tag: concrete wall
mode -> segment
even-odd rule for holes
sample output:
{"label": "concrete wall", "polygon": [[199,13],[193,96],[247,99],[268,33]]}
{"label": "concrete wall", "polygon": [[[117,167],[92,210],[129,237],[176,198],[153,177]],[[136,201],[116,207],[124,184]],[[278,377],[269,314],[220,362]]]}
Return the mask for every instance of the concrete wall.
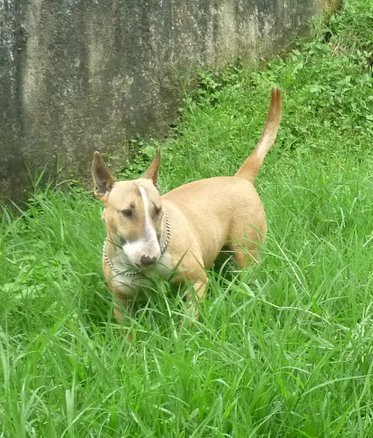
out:
{"label": "concrete wall", "polygon": [[22,199],[29,188],[29,172],[34,175],[46,166],[51,176],[62,169],[63,176],[88,176],[92,151],[96,149],[113,152],[133,136],[149,134],[159,136],[165,133],[169,124],[174,120],[180,94],[180,75],[192,74],[195,67],[218,68],[240,56],[253,62],[263,56],[267,58],[285,47],[297,36],[306,33],[311,19],[321,11],[321,0],[41,0],[0,0],[0,199]]}

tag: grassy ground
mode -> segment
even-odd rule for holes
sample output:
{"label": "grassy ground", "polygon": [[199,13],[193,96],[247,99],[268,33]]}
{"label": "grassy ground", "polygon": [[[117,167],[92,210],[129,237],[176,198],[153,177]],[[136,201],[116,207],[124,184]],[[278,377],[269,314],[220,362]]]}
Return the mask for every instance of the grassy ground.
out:
{"label": "grassy ground", "polygon": [[[321,26],[314,41],[303,43],[285,60],[275,60],[258,74],[240,66],[215,75],[201,74],[200,86],[195,95],[184,99],[183,120],[173,138],[161,145],[164,156],[161,183],[164,191],[183,182],[207,176],[233,173],[255,144],[259,136],[268,103],[270,88],[277,83],[284,91],[284,116],[280,135],[256,182],[266,208],[269,231],[260,267],[226,276],[211,271],[208,297],[201,311],[201,320],[193,327],[180,327],[183,309],[181,299],[163,283],[158,285],[153,297],[132,322],[136,340],[129,346],[122,341],[119,328],[111,316],[111,302],[101,274],[100,259],[104,233],[99,206],[90,195],[76,188],[62,192],[52,189],[36,192],[27,209],[15,218],[6,210],[2,212],[0,239],[0,436],[8,438],[35,437],[363,437],[373,436],[373,244],[372,61],[372,11],[365,0],[349,0],[343,13],[332,18],[327,27]],[[123,173],[129,177],[142,170],[158,144],[150,141],[137,161]]]}

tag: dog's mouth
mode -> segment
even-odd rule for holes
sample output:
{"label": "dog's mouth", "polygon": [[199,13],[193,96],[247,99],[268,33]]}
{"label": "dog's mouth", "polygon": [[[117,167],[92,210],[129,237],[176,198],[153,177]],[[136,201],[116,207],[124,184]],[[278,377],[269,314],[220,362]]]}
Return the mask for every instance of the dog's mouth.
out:
{"label": "dog's mouth", "polygon": [[138,270],[139,269],[143,270],[151,267],[155,265],[159,260],[158,258],[146,258],[145,261],[141,261],[140,263],[136,263],[135,266]]}

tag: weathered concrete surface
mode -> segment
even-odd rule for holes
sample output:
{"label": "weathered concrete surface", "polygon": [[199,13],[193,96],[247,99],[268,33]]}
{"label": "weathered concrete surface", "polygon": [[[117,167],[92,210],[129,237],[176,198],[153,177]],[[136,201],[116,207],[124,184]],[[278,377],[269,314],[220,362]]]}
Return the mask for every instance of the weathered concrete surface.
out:
{"label": "weathered concrete surface", "polygon": [[142,0],[0,0],[0,199],[21,199],[30,186],[29,174],[35,175],[46,166],[49,176],[61,171],[64,176],[87,177],[92,153],[96,149],[113,152],[124,145],[126,140],[136,135],[163,135],[175,117],[179,94],[179,76],[191,74],[196,66],[217,68],[240,56],[254,62],[263,56],[267,58],[285,47],[297,36],[306,33],[311,19],[321,11],[320,0],[163,0],[154,2]]}

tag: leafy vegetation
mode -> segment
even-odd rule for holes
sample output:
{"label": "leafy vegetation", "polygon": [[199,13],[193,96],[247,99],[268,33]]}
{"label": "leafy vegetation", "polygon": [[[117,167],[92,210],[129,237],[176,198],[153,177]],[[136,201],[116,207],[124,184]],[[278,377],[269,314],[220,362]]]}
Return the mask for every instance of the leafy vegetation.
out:
{"label": "leafy vegetation", "polygon": [[[201,319],[192,327],[182,326],[183,308],[181,296],[164,284],[157,285],[154,294],[132,322],[135,339],[130,345],[123,341],[120,328],[111,317],[111,300],[101,273],[101,250],[104,234],[98,203],[82,190],[61,191],[51,188],[36,192],[26,208],[15,217],[7,208],[2,211],[0,234],[0,437],[226,437],[373,437],[373,265],[372,40],[372,8],[363,0],[348,0],[343,11],[318,27],[314,40],[299,43],[286,59],[275,59],[258,73],[241,64],[216,74],[200,73],[200,86],[192,96],[185,97],[181,120],[174,137],[161,144],[163,155],[161,186],[164,191],[190,180],[220,174],[232,174],[251,151],[260,135],[272,85],[280,85],[284,97],[283,120],[279,137],[256,182],[267,212],[269,231],[260,267],[224,275],[210,271],[208,297],[201,310]],[[143,146],[141,156],[122,174],[131,178],[144,169],[159,144],[153,140]]]}

